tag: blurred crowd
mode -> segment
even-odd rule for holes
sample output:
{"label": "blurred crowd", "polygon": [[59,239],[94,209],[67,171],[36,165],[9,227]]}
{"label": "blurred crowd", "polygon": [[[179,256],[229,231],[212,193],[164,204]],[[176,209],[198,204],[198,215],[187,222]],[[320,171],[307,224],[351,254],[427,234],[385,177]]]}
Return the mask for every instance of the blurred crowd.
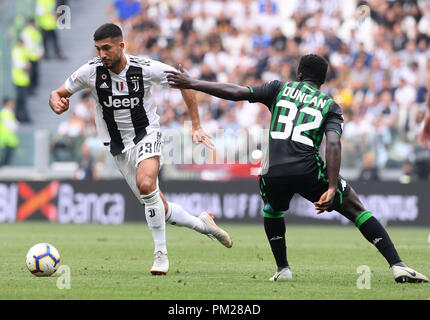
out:
{"label": "blurred crowd", "polygon": [[61,122],[58,127],[51,140],[52,160],[60,162],[65,161],[72,161],[78,164],[77,170],[74,173],[74,178],[79,180],[90,179],[97,179],[99,176],[97,166],[105,161],[105,150],[103,145],[98,138],[95,123],[94,112],[95,104],[92,98],[89,90],[83,90],[79,95],[78,101],[73,105],[70,111],[70,115]]}
{"label": "blurred crowd", "polygon": [[[176,67],[180,63],[193,77],[211,81],[219,81],[250,85],[257,85],[276,79],[283,81],[294,80],[300,55],[312,52],[323,55],[330,63],[327,81],[322,90],[333,96],[343,109],[345,121],[343,137],[343,168],[362,168],[361,179],[378,180],[380,170],[387,168],[403,168],[405,175],[411,176],[417,157],[423,161],[424,167],[416,177],[428,179],[430,172],[430,154],[415,142],[422,127],[426,110],[427,90],[430,86],[430,2],[422,0],[389,1],[381,0],[360,1],[350,0],[296,0],[286,1],[264,0],[141,0],[114,0],[108,10],[110,20],[122,27],[125,35],[126,53],[153,58]],[[271,115],[265,106],[246,102],[229,102],[198,93],[199,110],[203,127],[212,135],[219,128],[232,132],[242,129],[265,130]],[[163,129],[181,128],[188,116],[180,92],[174,89],[152,88]],[[223,141],[214,141],[217,147],[223,147]],[[72,117],[81,117],[75,112]]]}

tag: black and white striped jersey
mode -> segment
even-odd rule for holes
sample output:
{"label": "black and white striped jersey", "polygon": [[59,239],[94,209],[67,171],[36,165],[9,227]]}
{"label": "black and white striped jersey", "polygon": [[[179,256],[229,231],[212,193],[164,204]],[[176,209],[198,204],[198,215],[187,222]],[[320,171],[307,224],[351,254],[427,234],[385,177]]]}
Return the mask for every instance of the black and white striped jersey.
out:
{"label": "black and white striped jersey", "polygon": [[150,90],[152,85],[160,85],[168,87],[166,70],[176,70],[170,66],[155,60],[130,55],[126,55],[127,63],[123,71],[118,75],[105,67],[99,57],[95,58],[82,66],[65,81],[65,89],[72,94],[82,89],[89,88],[96,102],[95,119],[98,134],[103,143],[110,146],[110,150],[113,155],[117,155],[131,148],[150,132],[159,129],[159,117],[156,111],[157,107]]}

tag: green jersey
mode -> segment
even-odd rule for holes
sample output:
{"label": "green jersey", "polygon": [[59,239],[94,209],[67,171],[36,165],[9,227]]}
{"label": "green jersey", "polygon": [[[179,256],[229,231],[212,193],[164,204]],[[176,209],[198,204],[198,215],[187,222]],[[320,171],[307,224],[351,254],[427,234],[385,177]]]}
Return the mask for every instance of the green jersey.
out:
{"label": "green jersey", "polygon": [[322,161],[319,157],[318,151],[325,132],[334,131],[341,135],[343,126],[343,118],[341,108],[331,97],[306,82],[281,82],[275,80],[256,87],[249,87],[251,94],[250,102],[259,102],[264,104],[269,108],[271,115],[268,150],[262,165],[262,174],[271,176],[276,175],[302,175],[311,172],[318,166],[322,166]]}

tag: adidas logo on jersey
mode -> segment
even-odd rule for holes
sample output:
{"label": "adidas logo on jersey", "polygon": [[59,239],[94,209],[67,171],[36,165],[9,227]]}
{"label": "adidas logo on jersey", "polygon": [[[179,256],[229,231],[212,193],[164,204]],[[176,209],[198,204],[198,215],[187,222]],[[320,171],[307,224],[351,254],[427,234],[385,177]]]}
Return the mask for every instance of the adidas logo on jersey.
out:
{"label": "adidas logo on jersey", "polygon": [[103,106],[107,107],[122,108],[129,108],[133,109],[134,107],[138,106],[140,101],[139,97],[135,97],[129,98],[127,96],[123,97],[117,97],[113,98],[112,96],[108,96],[108,97],[107,101],[103,101]]}
{"label": "adidas logo on jersey", "polygon": [[109,88],[107,84],[105,83],[107,82],[103,82],[99,87],[100,88]]}

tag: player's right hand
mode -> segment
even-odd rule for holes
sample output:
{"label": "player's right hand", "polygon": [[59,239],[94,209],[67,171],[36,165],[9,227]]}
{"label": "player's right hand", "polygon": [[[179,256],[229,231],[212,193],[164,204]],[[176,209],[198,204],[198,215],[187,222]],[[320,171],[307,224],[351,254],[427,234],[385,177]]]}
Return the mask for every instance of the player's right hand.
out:
{"label": "player's right hand", "polygon": [[163,72],[167,73],[167,79],[170,86],[174,88],[187,89],[193,88],[192,87],[192,82],[193,80],[185,70],[184,70],[182,65],[180,63],[179,67],[179,71],[181,72],[167,70]]}
{"label": "player's right hand", "polygon": [[204,131],[203,128],[199,127],[197,128],[192,128],[192,137],[195,144],[202,143],[210,149],[214,151],[215,147],[211,140],[212,136]]}
{"label": "player's right hand", "polygon": [[336,189],[331,189],[329,188],[326,192],[322,194],[318,202],[314,202],[315,209],[318,211],[317,214],[320,214],[328,209],[332,206],[336,193]]}
{"label": "player's right hand", "polygon": [[70,98],[66,98],[62,97],[56,104],[53,109],[53,111],[57,114],[61,114],[69,109]]}

